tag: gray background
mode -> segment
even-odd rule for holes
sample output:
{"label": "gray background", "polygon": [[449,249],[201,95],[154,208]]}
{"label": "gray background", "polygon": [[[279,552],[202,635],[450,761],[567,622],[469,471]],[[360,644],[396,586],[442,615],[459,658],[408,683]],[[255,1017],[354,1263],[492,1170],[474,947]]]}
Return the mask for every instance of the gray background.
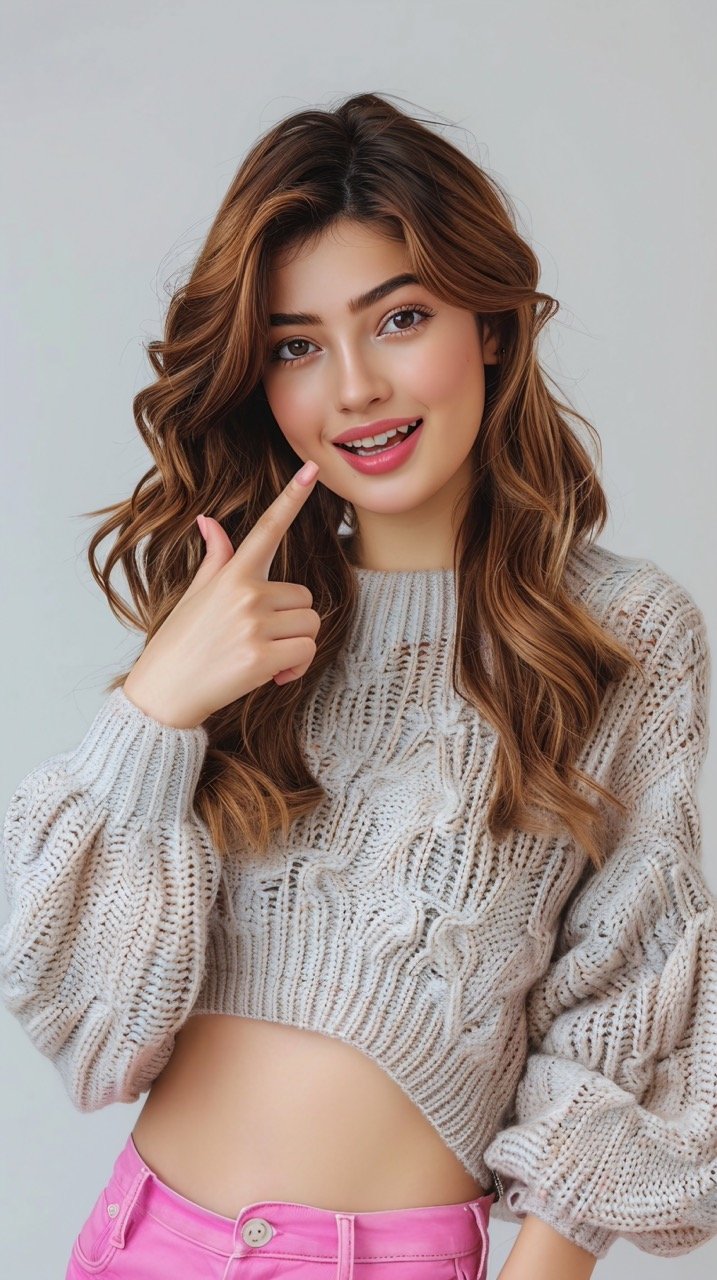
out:
{"label": "gray background", "polygon": [[[414,113],[455,123],[447,135],[504,183],[543,267],[540,285],[562,302],[542,347],[542,360],[574,405],[595,424],[603,440],[603,477],[613,515],[600,540],[621,553],[651,557],[691,591],[707,617],[713,648],[717,625],[713,548],[715,544],[715,144],[714,6],[682,0],[444,2],[417,0],[244,4],[222,0],[187,3],[27,3],[2,9],[3,330],[2,596],[4,601],[1,808],[32,765],[78,742],[103,698],[106,680],[138,652],[138,638],[115,622],[85,563],[85,546],[94,523],[76,513],[126,497],[150,461],[131,418],[131,398],[151,378],[140,340],[158,335],[168,285],[195,254],[238,163],[257,134],[290,112],[368,90],[400,95]],[[38,1054],[14,1019],[0,1007],[3,1052],[0,1060],[2,1261],[5,1274],[61,1280],[72,1243],[141,1107],[117,1105],[87,1116],[75,1112],[52,1065]],[[717,1241],[679,1259],[657,1259],[619,1240],[595,1273],[634,1279],[701,1276],[717,1264]],[[714,749],[702,779],[704,857],[713,890],[717,884]],[[490,1280],[498,1275],[517,1228],[492,1219]]]}

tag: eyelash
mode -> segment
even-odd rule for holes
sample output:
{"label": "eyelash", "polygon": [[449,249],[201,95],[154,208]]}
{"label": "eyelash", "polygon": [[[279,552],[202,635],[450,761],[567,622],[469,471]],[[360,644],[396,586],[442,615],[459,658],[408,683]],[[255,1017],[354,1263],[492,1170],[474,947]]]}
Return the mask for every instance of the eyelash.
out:
{"label": "eyelash", "polygon": [[[429,308],[419,305],[400,306],[385,318],[384,324],[398,316],[405,313],[413,313],[422,315],[425,319],[418,323],[412,325],[408,328],[385,336],[392,337],[398,337],[413,334],[424,324],[426,320],[436,314]],[[271,360],[287,366],[299,364],[309,357],[310,353],[291,358],[283,357],[278,354],[282,347],[291,342],[311,342],[307,339],[301,339],[293,338],[284,340],[272,349]]]}

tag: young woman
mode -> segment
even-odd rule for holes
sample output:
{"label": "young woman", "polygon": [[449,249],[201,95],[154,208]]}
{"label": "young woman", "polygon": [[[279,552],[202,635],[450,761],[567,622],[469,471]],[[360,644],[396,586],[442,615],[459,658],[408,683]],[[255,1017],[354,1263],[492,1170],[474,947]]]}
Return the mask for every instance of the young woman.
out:
{"label": "young woman", "polygon": [[[536,288],[540,268],[496,182],[441,136],[375,94],[287,118],[256,142],[231,184],[189,278],[170,301],[164,339],[148,344],[156,381],[135,398],[135,421],[155,461],[128,501],[88,514],[110,516],[90,541],[89,562],[113,609],[146,635],[138,660],[116,679],[81,744],[40,764],[16,789],[5,822],[5,874],[11,913],[1,938],[0,991],[36,1047],[53,1061],[81,1112],[149,1096],[73,1245],[65,1277],[162,1277],[431,1280],[486,1277],[490,1212],[521,1225],[500,1280],[581,1280],[619,1236],[658,1256],[685,1254],[717,1234],[717,935],[714,898],[701,866],[697,783],[707,744],[708,645],[703,614],[686,590],[652,561],[615,554],[593,540],[608,518],[605,494],[568,418],[587,421],[552,395],[537,356],[538,335],[558,304]],[[136,611],[115,595],[109,575],[122,562]],[[117,537],[101,572],[94,554],[109,533]]]}

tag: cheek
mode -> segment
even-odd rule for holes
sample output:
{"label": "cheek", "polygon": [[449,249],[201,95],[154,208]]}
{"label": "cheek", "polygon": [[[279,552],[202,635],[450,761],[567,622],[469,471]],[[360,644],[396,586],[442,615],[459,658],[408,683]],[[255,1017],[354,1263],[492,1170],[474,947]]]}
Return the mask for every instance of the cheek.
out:
{"label": "cheek", "polygon": [[310,380],[297,377],[290,372],[273,380],[269,378],[265,379],[264,388],[270,408],[281,430],[292,444],[301,443],[302,435],[308,431],[315,433],[317,424],[321,422],[317,415],[317,407],[320,402],[320,398],[311,386]]}
{"label": "cheek", "polygon": [[430,360],[417,350],[411,373],[411,389],[424,405],[438,407],[456,404],[468,395],[475,397],[484,385],[480,356],[476,349],[475,340],[468,337],[462,341],[448,338],[431,349]]}

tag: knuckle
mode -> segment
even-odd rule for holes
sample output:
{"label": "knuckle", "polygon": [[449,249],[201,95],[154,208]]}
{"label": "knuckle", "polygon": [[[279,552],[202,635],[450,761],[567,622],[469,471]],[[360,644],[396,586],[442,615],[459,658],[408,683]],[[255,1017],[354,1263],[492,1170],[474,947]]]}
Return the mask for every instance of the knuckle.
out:
{"label": "knuckle", "polygon": [[259,529],[272,540],[276,540],[284,534],[284,523],[282,519],[281,511],[277,511],[271,508],[262,513],[254,527]]}
{"label": "knuckle", "polygon": [[240,605],[242,612],[247,611],[250,615],[256,612],[260,603],[262,595],[261,589],[258,583],[247,581],[242,584],[242,589],[240,595]]}
{"label": "knuckle", "polygon": [[262,636],[262,630],[259,618],[252,614],[244,615],[243,639],[245,643],[258,647]]}

